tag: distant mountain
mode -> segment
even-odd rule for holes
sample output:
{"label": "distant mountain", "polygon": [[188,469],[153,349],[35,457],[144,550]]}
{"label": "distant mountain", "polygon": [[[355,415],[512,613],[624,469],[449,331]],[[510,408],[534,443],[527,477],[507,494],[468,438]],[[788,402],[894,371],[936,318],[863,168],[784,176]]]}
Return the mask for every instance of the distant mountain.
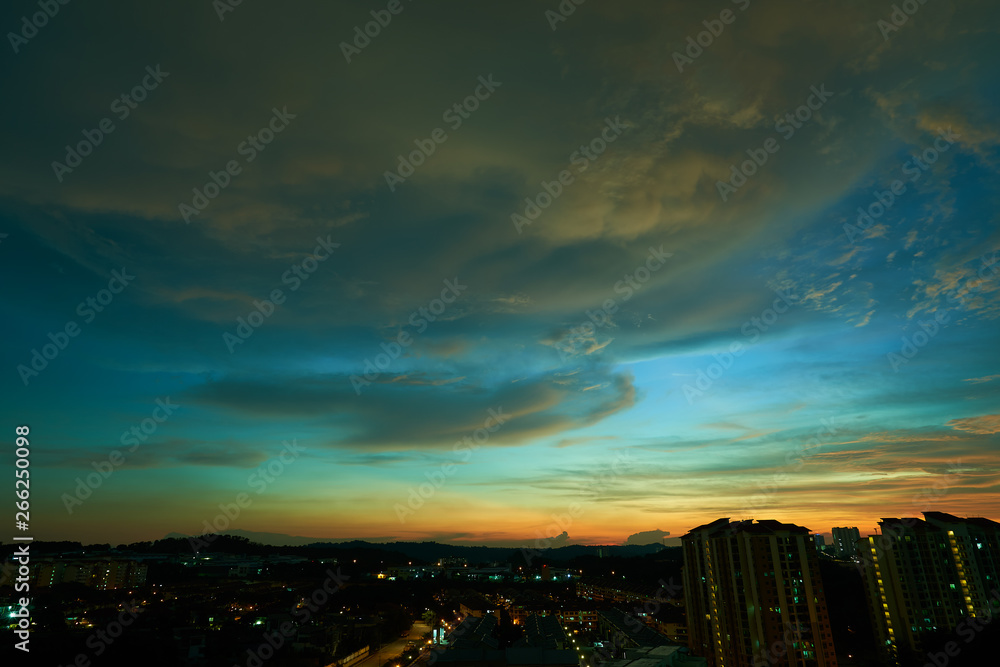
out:
{"label": "distant mountain", "polygon": [[[315,544],[310,546],[334,549],[349,549],[372,548],[401,553],[416,560],[431,562],[443,557],[462,557],[473,563],[497,561],[506,561],[525,552],[529,553],[533,559],[546,559],[556,561],[568,561],[579,556],[597,556],[599,547],[593,545],[572,545],[551,549],[533,550],[508,547],[465,546],[425,542],[420,543],[408,542],[371,543],[363,541],[354,541],[332,544]],[[646,545],[604,546],[600,548],[607,557],[637,557],[660,552],[666,548],[662,545]]]}
{"label": "distant mountain", "polygon": [[[384,541],[320,538],[241,530],[228,530],[219,534],[243,537],[260,544],[275,546],[309,547],[336,549],[373,549],[397,552],[419,561],[432,562],[444,557],[462,557],[473,563],[496,561],[506,561],[523,550],[517,547],[473,546],[446,544],[431,542],[409,542],[391,541],[387,537]],[[589,545],[569,545],[551,549],[531,550],[533,556],[558,561],[569,560],[580,556],[597,555],[599,546]],[[622,557],[643,556],[661,551],[665,548],[661,543],[640,545],[613,545],[599,547],[607,556]],[[190,536],[180,533],[169,533],[166,538],[186,538]]]}
{"label": "distant mountain", "polygon": [[[219,534],[243,537],[260,544],[275,546],[306,546],[320,543],[329,544],[348,542],[358,542],[358,538],[341,539],[297,536],[277,533],[246,531],[241,529],[220,531]],[[191,536],[186,534],[172,532],[164,536],[168,539],[173,538],[186,538]],[[387,542],[393,538],[368,538],[379,541],[383,540]]]}

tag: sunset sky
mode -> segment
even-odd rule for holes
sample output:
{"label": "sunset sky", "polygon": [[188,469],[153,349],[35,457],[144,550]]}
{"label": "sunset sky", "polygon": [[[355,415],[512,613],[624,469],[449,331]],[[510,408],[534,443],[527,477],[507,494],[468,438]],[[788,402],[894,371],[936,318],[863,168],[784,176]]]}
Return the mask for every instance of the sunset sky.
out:
{"label": "sunset sky", "polygon": [[[660,530],[675,536],[718,517],[776,518],[823,532],[840,525],[872,532],[879,518],[935,510],[1000,519],[1000,297],[998,8],[988,1],[928,2],[895,26],[892,2],[760,0],[586,2],[564,17],[556,0],[479,3],[457,1],[242,3],[226,13],[207,1],[107,6],[70,2],[29,38],[7,39],[0,116],[7,137],[0,158],[0,261],[3,331],[0,414],[10,442],[19,423],[31,426],[32,530],[36,538],[118,543],[196,532],[243,492],[251,499],[229,528],[319,537],[519,545],[566,531],[550,543],[623,543],[633,533]],[[36,2],[6,3],[0,26],[19,35]],[[277,289],[282,295],[270,316],[249,315]],[[97,489],[80,487],[111,466]],[[399,161],[419,150],[413,171]]]}

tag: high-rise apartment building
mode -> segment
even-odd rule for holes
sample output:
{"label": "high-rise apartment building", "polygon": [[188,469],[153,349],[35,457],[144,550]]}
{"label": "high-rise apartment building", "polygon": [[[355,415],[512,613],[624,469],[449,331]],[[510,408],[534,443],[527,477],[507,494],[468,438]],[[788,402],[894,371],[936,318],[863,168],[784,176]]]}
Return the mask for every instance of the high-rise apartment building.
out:
{"label": "high-rise apartment building", "polygon": [[852,559],[856,554],[856,547],[857,543],[860,538],[860,530],[856,527],[834,527],[832,530],[832,535],[834,554],[838,559]]}
{"label": "high-rise apartment building", "polygon": [[1000,605],[1000,523],[982,518],[962,518],[939,512],[924,512],[924,519],[908,518],[883,518],[879,524],[881,534],[859,539],[858,545],[872,620],[880,646],[887,657],[895,660],[913,653],[920,654],[927,648],[925,638],[941,632],[953,633],[970,619],[993,615]]}
{"label": "high-rise apartment building", "polygon": [[807,528],[771,520],[730,522],[727,517],[692,530],[683,538],[685,595],[691,652],[707,659],[709,667],[758,667],[762,665],[790,667],[836,667],[836,659],[814,539]]}

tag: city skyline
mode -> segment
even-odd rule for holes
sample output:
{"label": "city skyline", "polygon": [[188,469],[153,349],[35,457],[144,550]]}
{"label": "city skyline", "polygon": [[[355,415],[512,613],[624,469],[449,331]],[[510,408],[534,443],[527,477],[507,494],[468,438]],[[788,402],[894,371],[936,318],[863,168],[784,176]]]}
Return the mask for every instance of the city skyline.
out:
{"label": "city skyline", "polygon": [[[276,664],[299,664],[306,655],[318,666],[333,658],[336,667],[381,667],[443,663],[469,667],[510,664],[544,667],[650,667],[711,667],[721,665],[908,666],[926,662],[983,665],[998,635],[994,620],[999,608],[1000,523],[927,510],[922,518],[883,519],[881,535],[858,539],[852,554],[823,553],[808,528],[768,518],[734,521],[722,517],[683,535],[683,549],[582,547],[564,553],[526,549],[470,548],[466,551],[434,543],[412,543],[373,549],[371,544],[268,546],[252,539],[212,536],[93,548],[63,541],[8,548],[0,586],[25,581],[38,600],[4,598],[8,628],[23,628],[17,648],[26,650],[32,624],[48,638],[62,626],[60,643],[41,641],[47,656],[62,655],[60,664],[78,664],[113,647],[116,664],[129,664],[153,639],[159,642],[160,664],[212,664],[211,656],[251,667],[274,658]],[[32,606],[56,621],[31,622]],[[166,639],[151,629],[174,624]],[[852,539],[856,529],[840,527],[842,539]],[[31,567],[16,565],[29,550]],[[190,619],[184,629],[176,629],[177,617]]]}
{"label": "city skyline", "polygon": [[386,2],[304,3],[295,9],[193,2],[94,10],[73,2],[30,31],[37,2],[7,8],[8,63],[0,77],[11,101],[0,113],[10,138],[0,164],[0,273],[3,277],[2,416],[11,441],[16,424],[31,428],[31,535],[36,539],[118,544],[201,532],[222,513],[231,529],[321,538],[510,545],[614,544],[661,530],[672,540],[721,517],[775,519],[825,534],[844,525],[870,535],[883,517],[919,517],[927,510],[1000,519],[1000,348],[996,347],[1000,284],[997,166],[1000,162],[995,5],[926,3],[901,19],[889,4],[722,1],[717,6],[639,0],[618,4],[521,2],[477,6],[403,1],[391,12]]}

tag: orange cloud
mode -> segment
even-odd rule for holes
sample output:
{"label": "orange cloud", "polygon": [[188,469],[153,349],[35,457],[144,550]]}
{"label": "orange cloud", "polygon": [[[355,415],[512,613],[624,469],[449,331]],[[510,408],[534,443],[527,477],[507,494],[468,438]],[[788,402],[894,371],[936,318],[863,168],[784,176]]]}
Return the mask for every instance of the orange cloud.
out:
{"label": "orange cloud", "polygon": [[1000,432],[1000,414],[994,414],[975,417],[951,420],[946,424],[957,430],[986,435],[993,434]]}

